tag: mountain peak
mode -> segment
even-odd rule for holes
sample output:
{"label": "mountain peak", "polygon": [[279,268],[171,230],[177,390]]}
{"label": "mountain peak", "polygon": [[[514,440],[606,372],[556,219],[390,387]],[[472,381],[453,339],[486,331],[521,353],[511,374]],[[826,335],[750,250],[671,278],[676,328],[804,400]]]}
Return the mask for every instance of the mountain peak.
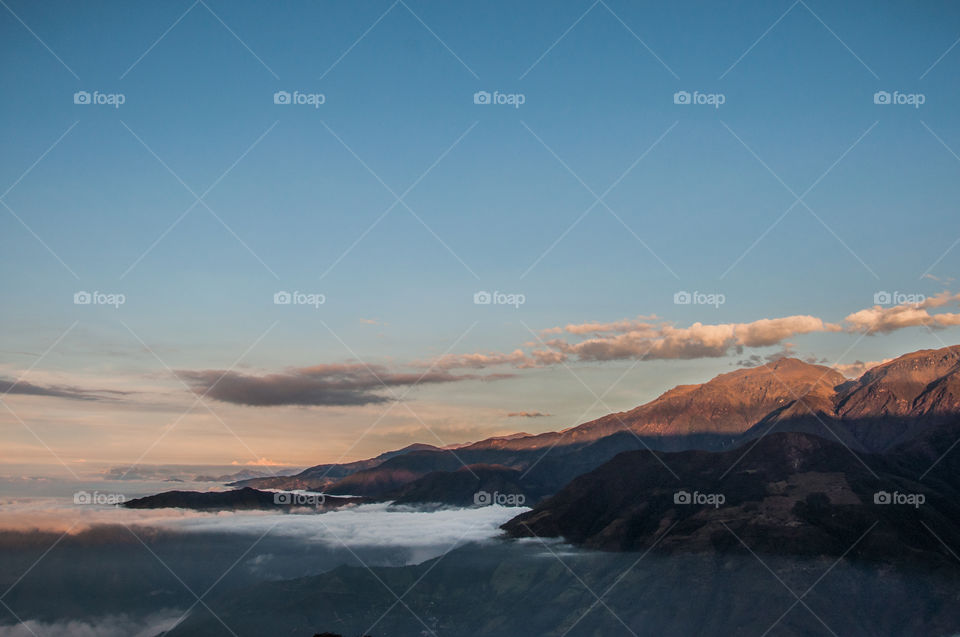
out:
{"label": "mountain peak", "polygon": [[[889,421],[911,421],[912,426],[898,425],[888,434],[895,444],[912,435],[917,426],[925,427],[937,423],[945,417],[954,417],[960,409],[960,344],[933,350],[921,350],[904,355],[868,370],[856,382],[845,389],[837,400],[837,415],[848,420],[875,421],[882,419]],[[871,435],[879,435],[879,426],[875,423],[871,428]]]}

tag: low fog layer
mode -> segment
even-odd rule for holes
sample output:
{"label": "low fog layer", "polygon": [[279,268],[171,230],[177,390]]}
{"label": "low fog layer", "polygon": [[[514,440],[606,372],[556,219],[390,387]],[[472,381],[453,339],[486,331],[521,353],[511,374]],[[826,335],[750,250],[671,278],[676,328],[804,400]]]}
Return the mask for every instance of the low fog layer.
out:
{"label": "low fog layer", "polygon": [[264,511],[218,512],[200,512],[181,509],[140,510],[96,505],[75,505],[59,499],[8,499],[0,503],[3,513],[0,530],[37,531],[75,534],[102,525],[125,525],[133,527],[151,527],[175,532],[240,533],[258,537],[265,534],[303,539],[312,543],[323,543],[335,548],[341,546],[425,547],[430,546],[451,546],[463,542],[487,540],[500,534],[499,526],[526,509],[496,505],[466,509],[423,509],[406,506],[394,507],[384,503],[360,505],[319,514],[305,508],[289,514]]}
{"label": "low fog layer", "polygon": [[30,620],[14,626],[0,626],[0,637],[40,637],[48,635],[53,636],[88,637],[154,637],[172,628],[182,619],[183,611],[173,610],[165,610],[138,619],[125,615],[108,615],[97,619],[86,621],[71,620],[47,623]]}

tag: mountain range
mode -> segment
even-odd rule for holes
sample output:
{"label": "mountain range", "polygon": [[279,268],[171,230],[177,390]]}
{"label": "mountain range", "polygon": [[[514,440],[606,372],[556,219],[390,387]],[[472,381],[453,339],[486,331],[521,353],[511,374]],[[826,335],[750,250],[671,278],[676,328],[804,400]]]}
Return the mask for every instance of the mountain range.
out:
{"label": "mountain range", "polygon": [[[832,368],[789,358],[722,374],[703,384],[677,386],[653,400],[628,411],[616,413],[558,432],[492,438],[451,449],[419,443],[366,460],[344,464],[317,465],[290,477],[255,478],[230,484],[265,489],[319,489],[331,494],[385,498],[388,494],[410,501],[418,497],[456,504],[462,496],[463,470],[472,476],[477,491],[509,479],[532,502],[556,492],[576,476],[592,471],[621,452],[641,450],[668,451],[726,451],[776,432],[801,432],[815,435],[862,453],[883,453],[956,418],[960,411],[960,346],[914,352],[875,367],[851,381]],[[446,481],[456,493],[447,497],[440,485]],[[473,469],[474,464],[484,466],[483,477]]]}
{"label": "mountain range", "polygon": [[[756,550],[807,556],[844,555],[872,560],[943,561],[945,546],[960,545],[960,460],[951,452],[960,439],[960,346],[911,353],[873,368],[851,381],[831,368],[787,358],[717,376],[704,384],[676,386],[649,403],[559,432],[497,437],[452,449],[416,444],[365,461],[315,466],[293,476],[244,480],[237,490],[211,494],[169,492],[126,503],[130,507],[275,508],[269,489],[319,489],[330,495],[325,508],[370,501],[465,506],[490,503],[491,494],[503,494],[534,508],[503,525],[512,537],[556,537],[591,548],[623,551],[646,550],[659,543],[661,551],[726,552],[747,544]],[[899,502],[886,503],[883,498],[913,498],[914,512]],[[871,536],[861,543],[857,536],[869,527]],[[713,497],[715,506],[695,501]]]}
{"label": "mountain range", "polygon": [[[559,432],[494,438],[455,448],[415,445],[354,464],[314,466],[295,476],[244,481],[265,488],[309,488],[401,504],[435,503],[476,506],[478,492],[525,495],[531,505],[501,527],[512,541],[468,545],[418,565],[377,569],[342,566],[320,575],[261,584],[210,599],[219,616],[193,612],[170,635],[205,635],[217,630],[218,616],[239,627],[239,634],[305,634],[331,628],[342,634],[421,634],[519,635],[615,634],[626,625],[665,635],[766,633],[776,626],[779,635],[821,634],[828,616],[832,634],[952,634],[960,619],[956,597],[960,561],[953,547],[960,547],[960,403],[957,399],[960,346],[905,354],[850,381],[832,369],[789,358],[724,374],[702,384],[678,386],[644,405]],[[272,495],[249,487],[210,499],[208,507],[239,498],[257,504]],[[189,496],[160,494],[143,506],[190,506]],[[392,590],[406,590],[401,609]],[[799,603],[810,611],[789,613]],[[588,550],[573,552],[563,542]],[[522,631],[513,621],[524,616]]]}

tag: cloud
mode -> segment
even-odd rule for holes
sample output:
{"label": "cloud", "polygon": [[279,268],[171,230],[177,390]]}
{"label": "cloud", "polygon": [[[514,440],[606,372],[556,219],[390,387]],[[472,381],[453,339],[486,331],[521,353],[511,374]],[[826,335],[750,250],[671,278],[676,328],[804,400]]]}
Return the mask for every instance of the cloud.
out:
{"label": "cloud", "polygon": [[[289,368],[271,372],[206,369],[182,371],[178,374],[195,393],[228,403],[247,406],[356,406],[375,405],[394,400],[391,389],[419,385],[439,385],[467,380],[493,381],[514,376],[508,373],[477,372],[507,367],[520,370],[572,364],[624,360],[688,360],[737,356],[739,365],[761,364],[768,353],[749,350],[779,346],[784,355],[792,355],[787,342],[799,335],[847,331],[883,334],[909,327],[923,326],[934,329],[960,325],[960,313],[933,311],[960,302],[960,295],[945,291],[916,303],[887,306],[877,305],[848,314],[840,325],[812,315],[795,315],[735,323],[694,323],[684,327],[649,314],[610,321],[591,321],[541,329],[514,350],[450,353],[431,359],[372,366],[352,362]],[[33,383],[7,381],[12,372],[0,368],[0,392],[90,401],[115,399],[128,393],[145,393],[140,386],[133,392],[83,389],[79,383],[65,383],[60,376]],[[150,388],[153,396],[164,393]],[[376,319],[360,319],[371,324]]]}
{"label": "cloud", "polygon": [[929,297],[918,303],[889,306],[876,305],[848,315],[845,320],[850,331],[861,332],[865,331],[871,334],[888,333],[908,327],[925,326],[934,329],[960,325],[960,313],[945,313],[931,314],[928,309],[937,308],[960,300],[960,294],[952,294],[945,292],[935,296]]}
{"label": "cloud", "polygon": [[865,362],[858,360],[852,363],[846,364],[835,364],[832,367],[848,378],[858,378],[870,369],[879,365],[889,362],[894,359],[888,358],[880,361]]}
{"label": "cloud", "polygon": [[269,511],[231,511],[205,512],[182,509],[139,510],[123,508],[74,505],[66,500],[52,501],[48,498],[0,499],[5,511],[0,530],[65,533],[69,529],[70,535],[91,533],[109,543],[117,538],[107,531],[116,525],[154,528],[183,533],[233,533],[259,537],[269,531],[270,535],[296,538],[336,549],[345,545],[352,548],[381,547],[437,549],[427,559],[450,549],[454,543],[484,541],[500,536],[499,526],[529,508],[494,505],[472,508],[432,508],[391,505],[387,503],[356,505],[325,512],[284,513]]}
{"label": "cloud", "polygon": [[598,322],[591,322],[579,324],[569,324],[564,328],[552,328],[548,330],[544,330],[544,333],[559,333],[564,330],[568,333],[578,335],[608,333],[618,333],[634,331],[641,328],[651,327],[653,325],[649,321],[658,319],[655,315],[645,316],[641,315],[634,319],[627,319],[611,322],[602,323]]}
{"label": "cloud", "polygon": [[243,463],[234,460],[231,464],[233,465],[256,466],[267,467],[284,466],[288,466],[287,464],[270,460],[264,456],[256,460],[250,460]]}
{"label": "cloud", "polygon": [[171,631],[183,617],[183,611],[172,609],[166,609],[138,618],[127,614],[109,615],[93,619],[62,620],[48,623],[31,619],[16,625],[0,626],[0,637],[35,637],[39,635],[69,635],[73,637],[153,637]]}
{"label": "cloud", "polygon": [[927,279],[935,281],[942,284],[947,285],[952,284],[956,279],[952,277],[939,277],[929,273],[927,273],[921,276],[922,279]]}
{"label": "cloud", "polygon": [[[690,327],[679,328],[669,323],[654,324],[637,321],[628,331],[597,336],[574,344],[559,338],[546,342],[548,347],[582,361],[602,361],[628,359],[682,359],[713,358],[741,352],[744,347],[762,347],[776,345],[793,336],[815,332],[840,331],[840,326],[827,323],[816,317],[803,315],[761,320],[746,323],[712,324],[693,323]],[[577,333],[579,326],[568,326],[567,332]],[[620,329],[624,323],[604,324]],[[595,324],[587,324],[593,333]]]}
{"label": "cloud", "polygon": [[431,370],[421,373],[412,372],[404,373],[393,372],[380,365],[367,365],[356,363],[342,363],[289,369],[283,372],[255,375],[232,371],[214,370],[181,371],[177,374],[188,383],[195,392],[223,402],[251,406],[272,406],[289,405],[312,406],[355,406],[386,402],[393,399],[377,392],[403,386],[446,383],[482,378],[475,375],[455,375],[443,370]]}
{"label": "cloud", "polygon": [[482,369],[490,366],[509,365],[520,366],[526,364],[530,359],[526,353],[519,348],[510,353],[489,352],[485,353],[453,354],[445,354],[430,362],[420,362],[419,365],[432,367],[443,370],[472,368],[473,369]]}
{"label": "cloud", "polygon": [[462,509],[444,508],[431,510],[414,507],[396,507],[383,503],[348,507],[320,514],[234,513],[216,516],[169,518],[161,522],[166,528],[182,531],[211,532],[221,531],[245,533],[256,537],[270,529],[272,535],[295,537],[336,547],[342,546],[341,542],[352,547],[421,547],[448,546],[454,543],[488,540],[499,535],[499,526],[518,514],[529,509],[492,506]]}
{"label": "cloud", "polygon": [[838,325],[827,323],[816,317],[805,315],[800,315],[774,319],[761,319],[750,323],[740,324],[735,327],[737,343],[749,347],[760,347],[778,344],[784,340],[793,336],[817,332],[839,332],[842,328]]}
{"label": "cloud", "polygon": [[52,397],[86,401],[107,400],[114,400],[119,397],[129,394],[130,392],[111,390],[93,390],[67,385],[39,385],[24,381],[14,381],[0,377],[0,395],[13,394]]}
{"label": "cloud", "polygon": [[552,415],[548,413],[544,413],[537,411],[529,412],[531,411],[522,411],[518,412],[511,412],[507,413],[507,418],[533,418],[548,417]]}

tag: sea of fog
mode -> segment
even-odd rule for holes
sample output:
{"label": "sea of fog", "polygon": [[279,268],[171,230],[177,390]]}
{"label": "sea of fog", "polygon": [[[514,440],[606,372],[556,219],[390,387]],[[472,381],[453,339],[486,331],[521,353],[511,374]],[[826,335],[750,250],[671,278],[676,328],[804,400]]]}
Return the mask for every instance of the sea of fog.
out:
{"label": "sea of fog", "polygon": [[466,508],[391,506],[385,503],[356,505],[322,513],[302,508],[295,512],[249,511],[200,512],[182,509],[133,510],[107,503],[170,490],[209,490],[211,483],[90,479],[0,478],[0,637],[58,635],[113,637],[121,635],[155,635],[176,623],[207,594],[246,588],[266,580],[282,580],[321,574],[342,566],[402,566],[421,563],[468,543],[494,542],[501,533],[498,526],[526,509],[497,506]]}

